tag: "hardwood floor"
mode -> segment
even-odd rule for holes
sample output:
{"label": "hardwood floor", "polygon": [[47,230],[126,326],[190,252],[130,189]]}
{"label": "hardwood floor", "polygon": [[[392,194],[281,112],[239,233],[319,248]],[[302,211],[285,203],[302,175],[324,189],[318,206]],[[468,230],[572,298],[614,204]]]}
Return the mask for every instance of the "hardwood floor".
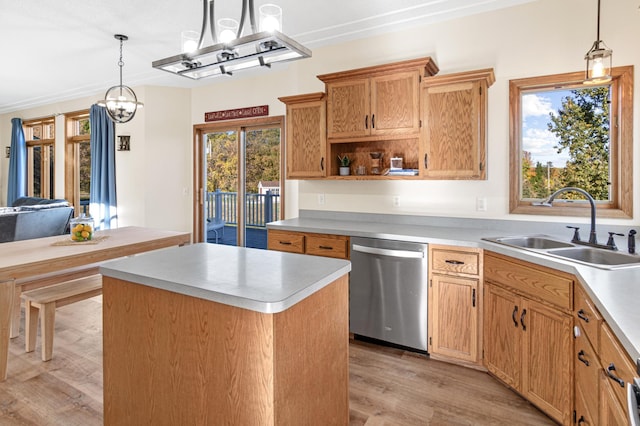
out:
{"label": "hardwood floor", "polygon": [[[552,421],[530,404],[483,372],[452,365],[400,350],[355,341],[350,344],[350,425],[392,425],[553,425]],[[0,383],[0,425],[38,425],[83,426],[102,425],[102,354],[101,297],[96,297],[57,309],[53,359],[47,363],[40,360],[40,338],[34,353],[24,353],[24,334],[11,341],[7,381]]]}

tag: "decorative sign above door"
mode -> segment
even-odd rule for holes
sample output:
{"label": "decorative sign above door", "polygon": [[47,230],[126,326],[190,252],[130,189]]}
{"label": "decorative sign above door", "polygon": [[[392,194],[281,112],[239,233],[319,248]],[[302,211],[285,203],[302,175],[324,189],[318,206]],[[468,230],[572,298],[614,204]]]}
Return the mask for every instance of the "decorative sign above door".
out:
{"label": "decorative sign above door", "polygon": [[262,105],[260,106],[256,106],[211,112],[205,112],[205,122],[219,121],[254,117],[265,116],[269,115],[269,105]]}

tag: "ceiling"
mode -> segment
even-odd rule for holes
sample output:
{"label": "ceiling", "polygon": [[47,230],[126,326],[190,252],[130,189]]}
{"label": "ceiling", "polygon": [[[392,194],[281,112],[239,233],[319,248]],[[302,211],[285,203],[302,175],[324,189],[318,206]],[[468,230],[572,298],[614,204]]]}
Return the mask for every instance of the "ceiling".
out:
{"label": "ceiling", "polygon": [[[180,33],[185,30],[199,30],[202,22],[202,0],[0,0],[0,50],[4,63],[0,70],[0,114],[100,93],[119,82],[118,66],[119,46],[113,35],[119,33],[128,35],[123,52],[124,69],[123,74],[124,84],[131,86],[152,85],[187,87],[210,84],[212,80],[196,82],[151,68],[152,61],[180,53]],[[531,0],[255,0],[256,13],[260,5],[271,1],[283,8],[283,32],[310,49],[395,30],[408,26],[421,25],[518,5]],[[215,10],[217,18],[227,16],[239,20],[241,0],[218,0]],[[233,78],[243,78],[240,73]]]}

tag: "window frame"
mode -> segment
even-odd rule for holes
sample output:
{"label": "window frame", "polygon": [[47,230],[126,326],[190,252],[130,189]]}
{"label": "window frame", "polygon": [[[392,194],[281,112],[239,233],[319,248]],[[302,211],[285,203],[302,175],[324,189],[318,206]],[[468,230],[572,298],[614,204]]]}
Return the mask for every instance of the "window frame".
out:
{"label": "window frame", "polygon": [[286,160],[284,116],[268,116],[264,117],[198,124],[193,126],[193,180],[194,184],[193,211],[193,242],[206,242],[206,232],[204,228],[203,208],[204,204],[204,194],[206,186],[203,175],[206,159],[206,154],[203,141],[206,134],[234,129],[239,135],[242,130],[253,130],[268,127],[280,127],[280,174],[281,178],[280,193],[280,219],[284,219],[285,205],[285,170]]}
{"label": "window frame", "polygon": [[[629,219],[633,217],[633,65],[612,68],[610,120],[610,148],[611,202],[597,202],[598,217]],[[510,179],[509,198],[509,214],[523,214],[553,216],[588,216],[590,212],[588,203],[575,203],[555,204],[553,210],[533,206],[531,201],[520,199],[522,181],[521,170],[522,146],[522,93],[534,90],[554,89],[565,86],[581,84],[584,80],[585,71],[509,80],[509,124],[510,134],[509,175]]]}
{"label": "window frame", "polygon": [[65,114],[65,197],[68,202],[72,204],[77,215],[83,212],[80,202],[79,162],[80,156],[80,143],[90,143],[90,132],[85,135],[81,135],[77,134],[76,123],[84,118],[89,119],[89,109]]}
{"label": "window frame", "polygon": [[[31,197],[35,196],[34,189],[34,178],[33,151],[35,147],[40,147],[41,151],[40,164],[40,198],[55,199],[55,115],[41,118],[28,120],[23,121],[23,129],[25,136],[25,143],[27,151],[27,195]],[[44,126],[52,126],[51,133],[54,138],[47,138],[33,139],[33,129],[41,125],[44,132]]]}

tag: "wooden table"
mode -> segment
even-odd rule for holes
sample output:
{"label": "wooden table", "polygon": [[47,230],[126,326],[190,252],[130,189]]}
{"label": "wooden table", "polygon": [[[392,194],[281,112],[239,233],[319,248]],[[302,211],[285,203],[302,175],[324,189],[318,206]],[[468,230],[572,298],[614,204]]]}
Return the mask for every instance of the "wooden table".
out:
{"label": "wooden table", "polygon": [[57,242],[66,240],[69,236],[58,236],[4,243],[0,244],[0,382],[6,380],[7,370],[9,339],[17,334],[12,332],[12,326],[17,331],[20,312],[19,298],[16,294],[16,280],[54,273],[60,273],[73,268],[77,268],[143,252],[190,243],[191,233],[158,230],[139,227],[124,227],[120,228],[95,232],[95,237],[107,237],[96,244],[79,243],[72,245],[52,245]]}

